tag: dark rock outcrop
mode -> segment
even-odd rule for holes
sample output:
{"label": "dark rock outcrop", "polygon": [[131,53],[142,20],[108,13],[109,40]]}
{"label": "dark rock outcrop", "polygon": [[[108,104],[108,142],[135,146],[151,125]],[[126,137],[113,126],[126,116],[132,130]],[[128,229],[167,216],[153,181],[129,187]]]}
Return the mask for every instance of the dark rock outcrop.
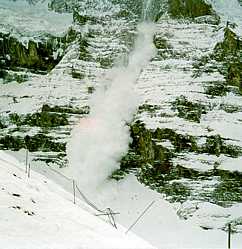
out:
{"label": "dark rock outcrop", "polygon": [[223,65],[225,73],[226,80],[228,85],[237,86],[242,94],[242,42],[240,39],[231,28],[230,26],[233,25],[228,23],[226,28],[224,30],[224,40],[220,43],[217,44],[214,50],[215,52],[215,56],[214,56],[216,60],[223,63]]}
{"label": "dark rock outcrop", "polygon": [[64,45],[61,40],[61,38],[49,37],[46,41],[38,42],[31,40],[29,40],[26,46],[17,39],[9,34],[0,33],[0,64],[1,68],[10,69],[15,69],[19,67],[31,69],[35,72],[42,71],[50,71],[60,60],[62,56],[60,55],[54,56],[54,54],[58,48],[63,47]]}
{"label": "dark rock outcrop", "polygon": [[193,18],[201,16],[209,15],[213,14],[213,10],[211,5],[202,0],[169,0],[168,3],[169,4],[168,11],[172,18]]}

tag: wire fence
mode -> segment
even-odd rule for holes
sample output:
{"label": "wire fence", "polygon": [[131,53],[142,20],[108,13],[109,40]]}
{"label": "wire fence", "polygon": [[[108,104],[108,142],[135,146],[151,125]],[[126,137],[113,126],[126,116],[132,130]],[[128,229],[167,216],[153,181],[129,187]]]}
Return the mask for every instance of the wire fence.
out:
{"label": "wire fence", "polygon": [[[110,208],[109,207],[103,210],[97,207],[98,206],[94,204],[94,202],[89,199],[79,187],[74,179],[70,178],[56,170],[50,167],[48,169],[53,172],[57,174],[66,180],[67,180],[72,184],[73,194],[73,203],[77,205],[77,198],[76,193],[78,192],[81,197],[86,204],[97,212],[99,212],[94,216],[107,216],[110,224],[116,229],[118,228],[115,219],[115,215],[119,215],[120,213],[119,212],[115,212]],[[18,165],[2,158],[0,158],[0,162],[1,161],[18,168],[26,173],[29,179],[31,175],[31,164],[29,161],[29,153],[27,149],[26,151],[25,164],[25,170],[21,169]],[[156,201],[152,201],[140,214],[132,224],[127,230],[125,233],[126,234],[136,225],[147,212],[153,205]],[[229,223],[228,226],[228,237],[227,242],[228,240],[227,249],[231,249],[231,233],[232,235],[231,223]]]}
{"label": "wire fence", "polygon": [[[76,204],[77,204],[77,192],[78,192],[83,201],[90,207],[99,213],[95,215],[98,216],[107,216],[110,224],[115,228],[117,229],[117,225],[114,216],[119,214],[121,213],[115,212],[110,208],[109,207],[103,210],[97,207],[97,205],[95,205],[93,201],[89,200],[91,199],[87,197],[77,184],[75,180],[50,167],[48,167],[48,169],[64,179],[70,182],[71,185],[72,183],[73,199],[73,203]],[[25,172],[28,176],[29,177],[30,177],[31,165],[29,161],[29,152],[30,151],[26,150],[25,167],[26,167]]]}

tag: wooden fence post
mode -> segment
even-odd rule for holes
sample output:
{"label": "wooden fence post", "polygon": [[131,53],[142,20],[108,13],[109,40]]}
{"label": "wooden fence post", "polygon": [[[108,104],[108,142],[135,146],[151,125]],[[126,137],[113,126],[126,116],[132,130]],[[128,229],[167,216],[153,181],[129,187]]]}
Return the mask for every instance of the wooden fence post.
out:
{"label": "wooden fence post", "polygon": [[28,167],[28,178],[30,178],[31,165],[29,162]]}
{"label": "wooden fence post", "polygon": [[25,172],[27,175],[28,171],[28,149],[26,149],[26,153],[25,164]]}
{"label": "wooden fence post", "polygon": [[231,225],[229,222],[228,227],[228,249],[231,249]]}
{"label": "wooden fence post", "polygon": [[76,204],[76,197],[75,184],[75,180],[73,180],[72,184],[73,182],[73,203]]}

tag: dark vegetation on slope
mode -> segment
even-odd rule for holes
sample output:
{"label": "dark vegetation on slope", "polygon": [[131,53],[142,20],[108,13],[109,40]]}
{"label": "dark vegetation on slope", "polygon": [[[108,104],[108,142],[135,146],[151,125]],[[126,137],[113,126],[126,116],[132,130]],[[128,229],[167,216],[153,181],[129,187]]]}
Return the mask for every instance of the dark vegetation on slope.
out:
{"label": "dark vegetation on slope", "polygon": [[[25,67],[33,73],[38,73],[45,74],[52,70],[60,61],[63,58],[65,51],[69,45],[71,43],[75,41],[79,44],[80,50],[80,59],[86,60],[90,59],[90,57],[87,48],[89,44],[87,43],[87,39],[75,30],[72,28],[70,28],[64,37],[55,37],[51,35],[47,34],[42,34],[42,36],[38,38],[38,42],[33,39],[28,41],[27,44],[24,44],[19,40],[10,34],[6,34],[0,33],[0,65],[1,69],[0,74],[0,78],[2,78],[4,83],[7,83],[13,81],[18,81],[16,82],[21,83],[29,79],[26,75],[22,73],[17,73],[17,71],[23,71]],[[10,72],[9,70],[12,70],[16,72]]]}
{"label": "dark vegetation on slope", "polygon": [[66,115],[69,114],[88,114],[90,110],[90,107],[88,106],[84,106],[81,108],[76,108],[69,106],[51,106],[46,104],[42,106],[42,112],[49,112],[62,113]]}
{"label": "dark vegetation on slope", "polygon": [[[89,107],[85,106],[82,108],[74,108],[70,106],[51,106],[46,104],[42,106],[41,111],[31,114],[21,115],[13,112],[6,117],[0,117],[0,126],[1,130],[0,141],[0,149],[17,151],[21,149],[27,149],[31,152],[37,152],[34,157],[34,161],[44,161],[47,163],[54,163],[63,168],[66,164],[66,140],[62,138],[70,135],[71,128],[70,124],[75,120],[89,113]],[[35,130],[34,134],[26,135],[25,134],[32,130]]]}
{"label": "dark vegetation on slope", "polygon": [[[130,147],[130,152],[121,160],[121,170],[114,172],[113,177],[118,180],[126,174],[133,171],[141,182],[158,191],[165,194],[170,201],[186,201],[186,199],[208,201],[223,206],[229,206],[234,203],[242,201],[242,174],[236,171],[234,172],[219,169],[219,160],[214,162],[213,169],[202,172],[175,164],[173,159],[182,157],[186,158],[188,152],[194,154],[209,154],[218,157],[222,154],[227,156],[236,158],[242,155],[242,147],[229,144],[227,140],[218,135],[203,137],[204,142],[203,144],[198,143],[198,138],[188,135],[179,134],[175,131],[171,129],[165,129],[147,130],[143,124],[135,123],[131,126],[131,133],[133,141]],[[229,24],[224,31],[224,40],[215,47],[213,55],[209,57],[205,57],[194,67],[199,69],[196,77],[203,72],[208,73],[219,69],[220,72],[225,75],[226,82],[212,82],[206,86],[205,93],[211,97],[224,96],[228,92],[232,91],[236,93],[235,89],[229,86],[235,86],[241,89],[241,42],[232,30]],[[169,13],[174,18],[189,18],[194,19],[199,16],[210,15],[216,16],[211,7],[203,1],[183,1],[175,0],[169,2]],[[173,110],[177,111],[179,117],[186,119],[193,122],[200,122],[201,115],[204,114],[214,108],[198,102],[192,102],[182,95],[172,102]],[[168,47],[167,42],[161,37],[154,41],[156,46],[161,52],[161,57],[164,56],[164,52]],[[161,107],[147,104],[139,108],[139,112],[147,111],[152,114]],[[220,108],[228,112],[234,112],[242,110],[237,106],[228,106],[221,104]],[[200,184],[204,180],[204,189],[196,189],[196,180]],[[163,146],[162,142],[170,141],[172,147]],[[212,181],[215,180],[212,186],[206,186],[206,181]]]}
{"label": "dark vegetation on slope", "polygon": [[58,114],[60,113],[54,113],[43,111],[32,114],[22,115],[15,113],[10,114],[9,117],[11,123],[16,125],[17,126],[21,126],[25,125],[32,126],[43,127],[47,128],[52,127],[56,127],[60,126],[67,125],[69,124],[66,113]]}
{"label": "dark vegetation on slope", "polygon": [[[197,140],[194,136],[180,134],[173,130],[168,128],[152,130],[146,129],[143,123],[136,122],[130,126],[133,141],[130,145],[130,151],[121,161],[120,170],[115,171],[111,177],[117,180],[122,179],[128,172],[134,172],[140,181],[145,184],[161,193],[165,193],[170,201],[183,201],[194,198],[194,199],[209,200],[220,205],[229,205],[233,202],[241,200],[242,186],[242,174],[238,172],[231,172],[218,169],[218,165],[214,165],[214,169],[208,171],[202,172],[192,169],[188,169],[179,165],[174,165],[173,158],[191,152],[197,154],[209,154],[219,156],[223,154],[230,157],[237,157],[242,155],[242,148],[232,145],[226,143],[226,140],[219,135],[205,137],[205,143],[201,144],[197,144]],[[213,178],[214,177],[219,177],[220,183],[216,184],[212,190],[202,192],[198,197],[194,190],[179,180],[183,179],[194,180],[204,180]],[[168,149],[161,143],[167,141],[171,142],[172,147]],[[233,182],[233,189],[228,187],[231,182]],[[236,187],[238,191],[234,191]]]}
{"label": "dark vegetation on slope", "polygon": [[195,103],[188,100],[187,99],[185,96],[181,95],[181,96],[176,98],[176,99],[172,104],[172,109],[177,111],[178,113],[178,117],[182,118],[199,123],[201,118],[201,115],[207,113],[207,107],[199,102]]}
{"label": "dark vegetation on slope", "polygon": [[[0,76],[2,83],[7,83],[14,81],[21,83],[29,79],[28,72],[48,74],[59,62],[62,58],[70,44],[74,44],[78,46],[79,60],[98,63],[101,68],[108,68],[112,67],[114,54],[113,53],[105,57],[98,56],[96,59],[89,51],[91,46],[96,46],[90,43],[94,38],[99,37],[101,31],[96,31],[91,29],[86,33],[82,33],[81,26],[87,24],[99,24],[108,25],[109,20],[103,17],[84,15],[79,12],[78,6],[81,2],[75,1],[52,0],[49,4],[49,8],[57,12],[73,12],[74,25],[68,29],[66,36],[60,37],[52,37],[51,35],[44,33],[38,35],[38,43],[32,40],[25,46],[21,41],[17,39],[10,34],[2,34],[0,45],[0,53],[1,65]],[[48,152],[47,157],[53,152],[61,152],[65,153],[66,138],[70,136],[71,126],[74,122],[84,115],[89,114],[89,107],[76,108],[69,106],[58,106],[44,105],[39,112],[23,115],[16,113],[4,113],[7,115],[0,117],[0,126],[1,130],[0,135],[0,147],[4,149],[18,150],[22,148],[27,148],[32,152]],[[71,71],[71,76],[79,81],[85,79],[85,69],[72,66]],[[130,39],[128,42],[133,44],[135,34],[132,34],[132,40],[125,30],[122,34],[125,40]],[[89,94],[94,92],[94,87],[90,86],[87,90]],[[54,55],[60,49],[64,52],[60,54],[54,59]],[[14,95],[13,99],[14,103],[22,101]],[[25,134],[29,134],[27,143]],[[117,15],[111,18],[120,18]],[[24,96],[25,99],[30,96]]]}
{"label": "dark vegetation on slope", "polygon": [[168,0],[168,11],[172,18],[193,18],[201,16],[209,15],[214,14],[214,12],[211,5],[206,3],[204,0]]}
{"label": "dark vegetation on slope", "polygon": [[[6,118],[1,121],[2,127],[7,129],[8,125],[14,125],[17,127],[8,133],[7,131],[7,135],[0,137],[0,148],[10,150],[19,150],[23,148],[27,148],[30,152],[39,151],[46,151],[65,152],[65,143],[56,141],[59,140],[50,136],[52,135],[45,135],[45,133],[56,127],[65,126],[69,124],[68,118],[66,113],[50,112],[55,109],[48,106],[44,105],[41,111],[36,113],[31,114],[21,115],[16,113],[12,113]],[[22,131],[23,127],[29,128],[30,127],[37,127],[41,128],[43,132],[40,132],[34,135],[26,135],[22,137],[18,135],[14,135],[14,132]],[[60,106],[58,109],[57,110],[61,110]]]}
{"label": "dark vegetation on slope", "polygon": [[9,83],[13,81],[15,81],[19,83],[22,83],[28,80],[29,79],[28,75],[27,75],[23,72],[24,73],[15,72],[2,69],[0,69],[0,79],[2,79],[4,84]]}
{"label": "dark vegetation on slope", "polygon": [[8,135],[0,138],[0,149],[7,150],[17,151],[24,148],[29,150],[31,152],[41,151],[46,152],[65,152],[65,143],[57,142],[52,140],[54,139],[49,136],[39,133],[37,134],[32,136],[27,135],[23,137],[17,136]]}
{"label": "dark vegetation on slope", "polygon": [[[213,110],[219,106],[215,105],[207,105],[203,104],[200,102],[193,102],[188,100],[185,96],[182,95],[178,97],[171,103],[172,105],[172,109],[176,111],[177,111],[177,116],[184,119],[188,120],[188,121],[200,123],[200,122],[202,115],[208,113],[208,112]],[[227,94],[227,92],[231,92],[232,90],[222,82],[211,82],[211,84],[206,86],[205,94],[209,95],[212,97],[223,96]],[[225,104],[221,103],[218,108],[221,109],[228,113],[241,112],[242,110],[242,106]]]}
{"label": "dark vegetation on slope", "polygon": [[50,71],[60,60],[62,56],[58,56],[55,59],[53,55],[57,49],[63,45],[62,43],[58,41],[56,37],[50,37],[45,41],[41,42],[37,42],[30,40],[25,47],[20,41],[13,37],[9,34],[0,33],[0,65],[1,69],[11,69],[15,70],[19,67],[31,69],[35,72],[42,71]]}
{"label": "dark vegetation on slope", "polygon": [[[224,95],[228,92],[232,91],[236,94],[242,94],[242,42],[238,36],[234,33],[233,29],[234,25],[228,23],[224,30],[224,37],[223,41],[217,44],[214,49],[213,53],[207,56],[201,58],[198,63],[194,64],[194,67],[198,69],[194,77],[198,77],[202,73],[206,72],[208,73],[217,70],[225,76],[226,81],[222,82],[215,82],[206,87],[206,91],[208,95],[215,96],[220,96]],[[230,86],[234,87],[236,88],[231,88]],[[238,91],[235,90],[238,89]]]}
{"label": "dark vegetation on slope", "polygon": [[222,61],[223,63],[224,68],[226,71],[226,78],[227,84],[238,87],[242,94],[242,41],[236,35],[229,27],[226,27],[224,31],[224,41],[216,45],[215,50],[215,57],[217,61]]}
{"label": "dark vegetation on slope", "polygon": [[224,82],[220,81],[216,81],[218,82],[212,82],[208,85],[207,85],[205,90],[205,94],[209,95],[213,97],[220,96],[224,96],[230,91],[229,87],[224,84]]}

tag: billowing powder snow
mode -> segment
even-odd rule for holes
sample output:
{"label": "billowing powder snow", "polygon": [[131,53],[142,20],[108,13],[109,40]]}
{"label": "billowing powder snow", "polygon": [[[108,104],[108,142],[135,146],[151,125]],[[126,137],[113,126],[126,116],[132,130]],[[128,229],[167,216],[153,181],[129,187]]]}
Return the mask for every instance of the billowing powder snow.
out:
{"label": "billowing powder snow", "polygon": [[155,31],[153,24],[149,23],[144,23],[139,25],[138,30],[138,35],[134,51],[130,54],[128,67],[114,68],[109,76],[110,80],[106,86],[107,90],[102,88],[97,91],[93,96],[90,102],[91,112],[89,118],[81,121],[72,132],[72,139],[68,147],[68,155],[70,164],[73,169],[75,178],[84,189],[95,188],[99,188],[111,174],[115,170],[119,168],[119,161],[128,150],[130,139],[127,123],[131,121],[138,103],[134,88],[137,79],[141,71],[155,54],[155,49],[153,43],[153,35]]}

